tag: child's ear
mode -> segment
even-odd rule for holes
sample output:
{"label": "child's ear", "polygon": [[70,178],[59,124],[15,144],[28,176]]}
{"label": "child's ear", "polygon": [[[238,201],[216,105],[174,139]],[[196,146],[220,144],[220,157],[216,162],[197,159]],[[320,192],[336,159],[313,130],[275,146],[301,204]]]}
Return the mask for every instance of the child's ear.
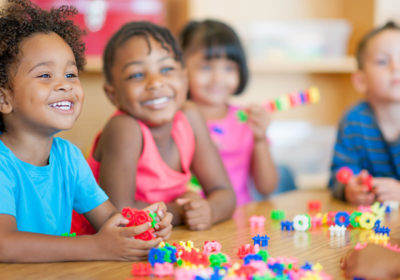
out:
{"label": "child's ear", "polygon": [[116,96],[116,91],[114,87],[108,83],[105,83],[103,88],[108,98],[114,106],[118,107],[118,102]]}
{"label": "child's ear", "polygon": [[11,113],[12,109],[12,105],[10,101],[10,97],[11,91],[2,87],[0,87],[0,112],[4,114],[8,114]]}
{"label": "child's ear", "polygon": [[367,84],[365,74],[362,70],[357,70],[356,72],[352,74],[352,81],[355,88],[358,92],[362,93],[366,93],[367,89]]}

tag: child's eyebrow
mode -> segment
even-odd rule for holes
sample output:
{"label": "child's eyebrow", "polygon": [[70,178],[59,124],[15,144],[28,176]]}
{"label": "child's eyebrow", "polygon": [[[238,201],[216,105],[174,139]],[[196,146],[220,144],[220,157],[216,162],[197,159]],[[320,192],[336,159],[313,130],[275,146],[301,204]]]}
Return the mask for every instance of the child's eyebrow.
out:
{"label": "child's eyebrow", "polygon": [[[33,66],[28,72],[29,73],[31,72],[36,68],[40,66],[46,65],[44,66],[53,65],[54,65],[54,62],[50,61],[43,61],[45,62],[41,62]],[[76,62],[73,60],[71,60],[67,62],[67,65],[69,66],[73,65],[71,66],[76,66]]]}
{"label": "child's eyebrow", "polygon": [[[128,67],[131,65],[137,65],[144,64],[144,61],[132,61],[127,63],[122,67],[122,71],[123,71]],[[157,62],[161,62],[168,59],[175,59],[171,56],[167,56],[163,57],[157,60]]]}

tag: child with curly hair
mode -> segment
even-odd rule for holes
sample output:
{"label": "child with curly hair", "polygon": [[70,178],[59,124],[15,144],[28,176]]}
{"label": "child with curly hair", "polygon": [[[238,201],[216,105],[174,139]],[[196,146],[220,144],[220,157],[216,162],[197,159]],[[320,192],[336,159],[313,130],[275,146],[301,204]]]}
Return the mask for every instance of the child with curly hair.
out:
{"label": "child with curly hair", "polygon": [[[164,203],[153,204],[147,209],[157,212],[161,220],[155,232],[156,239],[149,241],[138,240],[131,237],[146,231],[152,225],[148,223],[135,227],[123,227],[129,223],[111,203],[106,195],[97,184],[84,158],[79,149],[67,141],[53,136],[58,132],[70,129],[80,114],[84,94],[78,76],[84,65],[84,45],[81,40],[81,31],[67,18],[76,13],[76,9],[64,6],[50,11],[42,10],[28,1],[20,0],[9,0],[0,13],[0,227],[0,262],[45,262],[82,260],[138,260],[146,257],[149,250],[170,234],[172,215],[166,212]],[[84,214],[99,231],[96,235],[71,238],[59,236],[70,231],[72,209]]]}

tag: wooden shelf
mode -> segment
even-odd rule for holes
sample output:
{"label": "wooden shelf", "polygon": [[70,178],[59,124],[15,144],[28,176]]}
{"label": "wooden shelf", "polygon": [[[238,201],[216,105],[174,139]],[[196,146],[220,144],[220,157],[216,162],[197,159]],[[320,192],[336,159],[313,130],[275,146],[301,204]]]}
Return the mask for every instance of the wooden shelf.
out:
{"label": "wooden shelf", "polygon": [[[316,59],[297,61],[286,60],[262,61],[250,61],[249,65],[251,72],[255,74],[272,73],[353,73],[356,69],[356,62],[354,57],[344,57],[342,58],[330,58]],[[85,67],[85,71],[91,73],[101,73],[102,69],[102,58],[99,56],[87,56],[87,63]]]}
{"label": "wooden shelf", "polygon": [[304,60],[299,61],[287,60],[256,61],[250,61],[250,68],[251,72],[255,74],[274,73],[351,73],[355,71],[357,67],[354,57],[344,57],[342,58],[327,58]]}
{"label": "wooden shelf", "polygon": [[87,62],[84,69],[85,69],[85,72],[94,73],[101,73],[102,71],[102,57],[100,56],[87,56],[86,58],[86,62]]}

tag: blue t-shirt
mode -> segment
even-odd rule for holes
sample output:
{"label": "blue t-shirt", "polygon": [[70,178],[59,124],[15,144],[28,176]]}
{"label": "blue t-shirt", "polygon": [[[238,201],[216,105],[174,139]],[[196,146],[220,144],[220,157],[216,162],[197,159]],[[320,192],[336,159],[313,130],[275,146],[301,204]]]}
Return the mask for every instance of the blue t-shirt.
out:
{"label": "blue t-shirt", "polygon": [[370,105],[366,102],[360,102],[349,111],[340,122],[331,167],[331,176],[329,185],[336,197],[342,199],[344,198],[344,192],[343,185],[336,181],[335,174],[341,167],[346,166],[352,169],[355,175],[363,169],[367,170],[373,177],[391,177],[400,180],[400,138],[392,142],[386,141],[380,129],[375,115]]}
{"label": "blue t-shirt", "polygon": [[0,140],[0,214],[7,214],[15,217],[17,225],[19,231],[23,231],[54,235],[59,235],[70,231],[72,215],[72,208],[79,213],[85,213],[97,207],[108,199],[106,195],[96,182],[88,165],[79,149],[69,142],[60,138],[54,138],[49,157],[49,164],[45,166],[37,166],[24,162],[17,158],[9,148]]}

